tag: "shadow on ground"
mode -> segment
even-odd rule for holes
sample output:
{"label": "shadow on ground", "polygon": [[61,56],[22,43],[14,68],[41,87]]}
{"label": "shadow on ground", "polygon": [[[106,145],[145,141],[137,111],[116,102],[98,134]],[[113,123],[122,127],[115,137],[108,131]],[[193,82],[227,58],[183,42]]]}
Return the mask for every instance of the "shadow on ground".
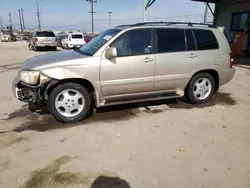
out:
{"label": "shadow on ground", "polygon": [[129,184],[124,180],[121,179],[117,177],[111,177],[101,176],[97,178],[91,186],[90,188],[131,188]]}
{"label": "shadow on ground", "polygon": [[[56,122],[51,115],[44,115],[43,112],[37,113],[31,113],[27,108],[27,106],[23,106],[23,108],[16,111],[8,115],[6,121],[23,122],[20,125],[11,131],[18,132],[22,132],[28,130],[34,130],[39,132],[43,132],[51,130],[69,128],[73,126],[79,126],[83,124],[89,124],[99,122],[104,122],[108,123],[124,121],[137,117],[139,114],[144,113],[156,114],[164,111],[169,108],[174,109],[188,109],[209,107],[219,105],[236,105],[236,101],[232,98],[230,94],[226,93],[222,93],[218,92],[209,103],[201,105],[197,105],[189,104],[184,101],[175,100],[163,100],[151,102],[138,103],[134,104],[119,105],[115,106],[101,108],[96,111],[92,116],[83,122],[76,123],[72,124],[64,124]],[[152,109],[151,110],[152,106],[158,106],[161,105],[166,105],[166,108]],[[145,109],[138,109],[142,107]]]}
{"label": "shadow on ground", "polygon": [[234,57],[234,64],[235,66],[243,68],[248,69],[250,70],[250,55],[249,57],[245,57],[238,56]]}
{"label": "shadow on ground", "polygon": [[49,188],[51,187],[56,188],[67,187],[65,188],[71,187],[75,187],[73,186],[79,185],[82,187],[101,188],[130,188],[129,184],[124,180],[121,179],[117,177],[110,177],[103,175],[97,175],[79,172],[79,173],[72,172],[66,171],[68,172],[60,172],[60,166],[70,162],[73,159],[69,156],[65,155],[66,156],[62,156],[55,160],[50,164],[43,168],[32,172],[29,178],[24,184],[21,188],[33,188],[37,187],[42,188]]}

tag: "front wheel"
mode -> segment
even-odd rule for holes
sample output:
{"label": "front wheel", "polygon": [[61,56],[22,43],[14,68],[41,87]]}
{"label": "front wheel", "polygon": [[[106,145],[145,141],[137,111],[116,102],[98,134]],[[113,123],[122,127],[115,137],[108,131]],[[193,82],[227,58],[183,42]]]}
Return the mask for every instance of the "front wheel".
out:
{"label": "front wheel", "polygon": [[195,104],[201,104],[210,101],[215,91],[215,81],[211,74],[205,73],[200,73],[196,75],[191,79],[191,80],[186,91],[187,99],[188,97],[189,101]]}
{"label": "front wheel", "polygon": [[76,83],[68,83],[57,86],[55,89],[53,89],[49,96],[48,106],[51,113],[57,121],[64,123],[75,123],[87,118],[89,114],[93,109],[92,100],[91,101],[91,96],[87,89],[81,85]]}

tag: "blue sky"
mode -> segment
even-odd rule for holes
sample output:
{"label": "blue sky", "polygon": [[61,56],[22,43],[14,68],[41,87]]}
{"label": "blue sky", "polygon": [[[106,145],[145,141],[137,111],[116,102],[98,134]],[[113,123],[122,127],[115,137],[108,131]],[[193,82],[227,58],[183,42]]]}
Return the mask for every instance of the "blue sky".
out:
{"label": "blue sky", "polygon": [[[41,21],[42,29],[66,30],[69,29],[79,29],[89,31],[91,26],[89,10],[90,12],[90,3],[85,0],[38,0],[41,14]],[[95,8],[95,31],[101,31],[109,27],[109,19],[108,12],[112,10],[112,25],[129,24],[143,21],[142,8],[143,0],[97,0],[94,6]],[[185,21],[202,22],[204,13],[204,4],[190,1],[190,0],[158,0],[147,10],[147,21]],[[4,25],[9,24],[8,19],[8,12],[12,13],[13,27],[19,27],[18,9],[23,7],[24,11],[25,23],[27,28],[36,28],[38,24],[37,25],[36,7],[35,0],[0,0],[0,16],[2,17]],[[209,20],[213,17],[209,13]]]}

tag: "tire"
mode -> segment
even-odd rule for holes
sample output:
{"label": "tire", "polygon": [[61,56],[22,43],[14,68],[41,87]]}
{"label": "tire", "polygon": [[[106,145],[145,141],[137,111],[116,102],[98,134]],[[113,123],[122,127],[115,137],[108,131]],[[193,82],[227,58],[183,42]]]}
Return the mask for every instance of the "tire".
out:
{"label": "tire", "polygon": [[83,86],[79,84],[75,83],[66,83],[58,86],[54,89],[52,91],[49,95],[48,104],[48,108],[50,112],[53,116],[58,122],[67,123],[73,123],[81,121],[89,117],[89,115],[93,110],[93,103],[92,98],[88,90]]}
{"label": "tire", "polygon": [[54,51],[57,51],[57,47],[52,47],[53,52]]}
{"label": "tire", "polygon": [[30,50],[34,50],[34,46],[33,48],[32,46],[29,42],[28,47]]}
{"label": "tire", "polygon": [[190,102],[194,104],[202,104],[207,102],[211,100],[213,95],[215,92],[215,81],[211,74],[207,73],[203,72],[205,73],[199,73],[193,77],[189,83],[187,88],[186,91],[186,96],[189,101]]}

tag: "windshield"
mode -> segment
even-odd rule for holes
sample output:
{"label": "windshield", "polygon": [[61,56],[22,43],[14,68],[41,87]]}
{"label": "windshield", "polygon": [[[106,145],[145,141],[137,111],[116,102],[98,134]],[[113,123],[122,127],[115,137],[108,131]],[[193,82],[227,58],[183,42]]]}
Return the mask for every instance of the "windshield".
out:
{"label": "windshield", "polygon": [[78,50],[84,54],[92,56],[95,52],[99,49],[113,37],[122,30],[116,29],[109,29],[111,30],[107,30],[101,33],[90,41],[90,42],[85,45],[81,48]]}

